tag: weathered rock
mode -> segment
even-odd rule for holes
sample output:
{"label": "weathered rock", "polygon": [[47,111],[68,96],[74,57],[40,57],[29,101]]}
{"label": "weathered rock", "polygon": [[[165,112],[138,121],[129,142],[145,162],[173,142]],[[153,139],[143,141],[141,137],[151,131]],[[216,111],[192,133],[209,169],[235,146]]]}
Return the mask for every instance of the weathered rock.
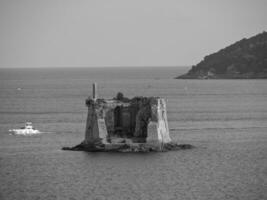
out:
{"label": "weathered rock", "polygon": [[123,153],[132,152],[144,152],[142,153],[149,152],[157,152],[162,151],[160,152],[173,151],[191,149],[195,147],[189,144],[178,144],[171,142],[172,143],[167,143],[163,145],[160,150],[157,146],[152,145],[148,145],[144,143],[121,144],[112,143],[98,146],[99,145],[90,145],[82,143],[74,147],[63,147],[62,150],[80,151],[95,152],[125,152]]}

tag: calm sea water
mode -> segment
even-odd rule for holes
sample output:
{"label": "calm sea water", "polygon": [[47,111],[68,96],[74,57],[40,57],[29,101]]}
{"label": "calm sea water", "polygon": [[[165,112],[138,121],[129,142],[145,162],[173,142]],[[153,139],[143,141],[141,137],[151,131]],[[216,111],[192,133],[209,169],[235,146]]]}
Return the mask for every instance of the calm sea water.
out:
{"label": "calm sea water", "polygon": [[[189,68],[160,67],[156,68],[96,68],[84,69],[80,68],[58,69],[0,69],[0,199],[14,200],[19,199],[72,199],[145,199],[199,199],[203,200],[212,199],[243,199],[251,200],[267,199],[267,80],[176,80],[172,78],[185,72]],[[98,83],[99,96],[105,98],[113,98],[119,90],[129,97],[137,96],[161,96],[167,99],[168,120],[173,140],[183,143],[189,143],[195,145],[196,149],[172,152],[141,154],[95,153],[60,151],[62,146],[73,146],[83,141],[86,117],[85,99],[91,94],[91,86],[94,81]],[[27,121],[32,121],[36,128],[46,133],[34,136],[18,136],[8,134],[9,129],[21,127]]]}

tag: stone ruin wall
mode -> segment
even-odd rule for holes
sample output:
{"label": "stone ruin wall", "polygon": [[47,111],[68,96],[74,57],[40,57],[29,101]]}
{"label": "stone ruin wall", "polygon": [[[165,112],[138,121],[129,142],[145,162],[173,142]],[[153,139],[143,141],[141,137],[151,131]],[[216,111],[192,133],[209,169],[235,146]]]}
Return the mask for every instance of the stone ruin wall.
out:
{"label": "stone ruin wall", "polygon": [[88,108],[87,122],[86,123],[85,138],[83,142],[73,147],[62,147],[63,150],[85,151],[92,152],[159,152],[173,150],[190,149],[194,147],[189,144],[177,144],[176,142],[172,142],[169,134],[169,130],[167,118],[166,102],[163,98],[155,97],[135,97],[131,99],[124,98],[122,93],[118,93],[117,97],[113,99],[101,99],[97,98],[97,92],[96,84],[93,85],[93,98],[89,98],[85,101]]}
{"label": "stone ruin wall", "polygon": [[85,102],[88,107],[88,113],[84,144],[93,144],[98,143],[102,144],[119,143],[119,138],[125,138],[124,142],[137,143],[145,143],[155,145],[160,145],[163,143],[167,143],[171,141],[169,133],[166,110],[166,103],[164,99],[156,97],[136,97],[132,99],[114,99],[110,100],[104,99],[89,99]]}

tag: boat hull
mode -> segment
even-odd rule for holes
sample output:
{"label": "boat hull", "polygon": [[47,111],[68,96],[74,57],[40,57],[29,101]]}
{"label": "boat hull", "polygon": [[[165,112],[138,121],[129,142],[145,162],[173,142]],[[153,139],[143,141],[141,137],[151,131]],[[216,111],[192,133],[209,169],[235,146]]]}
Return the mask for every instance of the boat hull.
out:
{"label": "boat hull", "polygon": [[19,129],[13,129],[8,131],[11,132],[17,135],[31,135],[40,134],[40,131],[39,130],[35,130],[29,129],[27,130],[23,129],[25,130]]}

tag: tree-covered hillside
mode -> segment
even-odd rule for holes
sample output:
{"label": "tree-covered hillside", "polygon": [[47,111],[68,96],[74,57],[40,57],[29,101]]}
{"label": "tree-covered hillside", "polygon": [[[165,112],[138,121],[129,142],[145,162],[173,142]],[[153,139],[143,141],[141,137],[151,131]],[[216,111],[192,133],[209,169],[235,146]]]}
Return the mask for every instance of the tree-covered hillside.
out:
{"label": "tree-covered hillside", "polygon": [[207,56],[199,63],[191,68],[188,73],[176,78],[188,79],[187,78],[197,79],[214,78],[267,78],[267,31],[247,39],[243,39],[217,52]]}

